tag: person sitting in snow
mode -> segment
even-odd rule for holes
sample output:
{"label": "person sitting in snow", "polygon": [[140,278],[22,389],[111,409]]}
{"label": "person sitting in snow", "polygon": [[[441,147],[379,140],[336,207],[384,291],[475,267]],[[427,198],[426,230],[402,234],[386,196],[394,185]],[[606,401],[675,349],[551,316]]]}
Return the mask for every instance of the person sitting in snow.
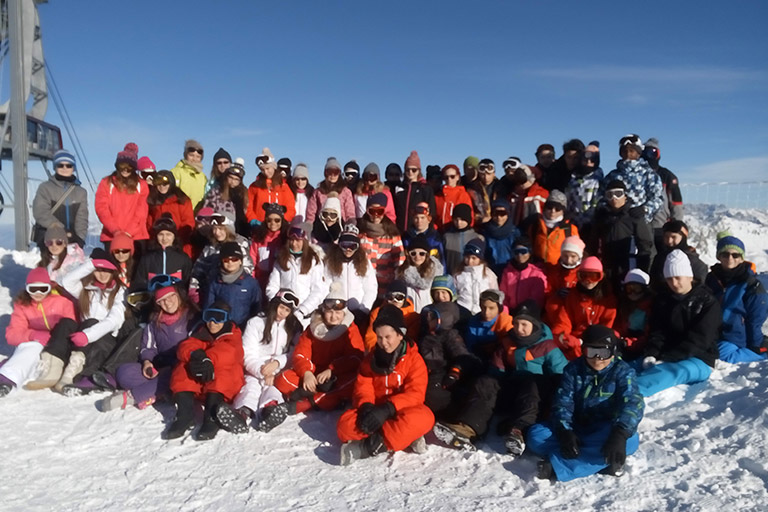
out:
{"label": "person sitting in snow", "polygon": [[622,338],[621,355],[626,360],[634,360],[642,356],[647,342],[650,326],[649,321],[655,295],[649,286],[650,280],[648,274],[639,269],[632,269],[625,277],[618,298],[617,315],[613,327]]}
{"label": "person sitting in snow", "polygon": [[412,340],[418,339],[420,329],[421,319],[420,315],[414,311],[414,306],[412,301],[407,296],[407,286],[405,282],[400,280],[394,280],[388,286],[384,297],[384,301],[381,306],[376,307],[371,311],[369,324],[364,339],[366,353],[374,349],[376,345],[376,335],[373,325],[381,309],[388,303],[402,309],[407,331],[406,335]]}
{"label": "person sitting in snow", "polygon": [[643,396],[650,396],[660,391],[679,384],[687,384],[705,381],[709,378],[718,356],[717,340],[722,320],[722,311],[720,305],[706,286],[695,284],[690,261],[682,251],[676,249],[667,256],[664,268],[664,274],[669,289],[655,298],[650,319],[650,332],[644,353],[645,357],[636,361],[635,366],[638,370],[637,383]]}
{"label": "person sitting in snow", "polygon": [[482,292],[479,299],[480,313],[471,317],[463,335],[467,348],[485,363],[490,362],[494,352],[512,328],[513,324],[512,316],[504,310],[504,293],[496,289],[489,289]]}
{"label": "person sitting in snow", "polygon": [[245,255],[240,245],[235,242],[225,242],[221,245],[219,256],[220,266],[217,273],[210,277],[209,286],[203,305],[204,309],[210,307],[213,302],[222,301],[231,306],[230,318],[238,327],[242,326],[261,309],[262,298],[260,285],[251,275],[244,270],[243,262]]}
{"label": "person sitting in snow", "polygon": [[179,344],[177,351],[178,362],[172,372],[170,386],[177,409],[176,418],[166,433],[166,439],[174,439],[183,436],[194,423],[195,400],[203,401],[204,405],[203,423],[197,435],[197,441],[212,440],[220,429],[215,419],[215,413],[220,403],[232,401],[245,383],[243,368],[244,355],[241,331],[231,319],[231,311],[229,305],[221,301],[213,303],[202,312],[203,324],[187,339]]}
{"label": "person sitting in snow", "polygon": [[721,304],[723,312],[723,322],[718,345],[720,359],[730,363],[748,362],[765,360],[768,356],[768,336],[763,336],[762,327],[768,316],[768,296],[764,287],[756,278],[754,266],[745,259],[745,248],[742,241],[726,231],[718,234],[717,249],[718,263],[712,266],[705,283]]}
{"label": "person sitting in snow", "polygon": [[663,274],[663,269],[666,258],[669,253],[676,249],[681,250],[689,258],[694,274],[695,281],[699,284],[704,283],[707,275],[708,269],[706,264],[702,262],[694,248],[688,245],[688,236],[689,232],[688,227],[682,220],[672,220],[665,223],[661,229],[661,241],[659,251],[653,260],[649,271],[651,286],[655,292],[660,292],[665,291],[667,287]]}
{"label": "person sitting in snow", "polygon": [[399,451],[410,447],[416,453],[426,452],[426,444],[423,436],[433,427],[434,419],[432,412],[424,403],[427,386],[427,368],[415,344],[405,336],[406,330],[402,310],[392,305],[385,305],[374,322],[377,339],[376,347],[363,360],[354,387],[352,398],[352,408],[343,413],[338,422],[337,434],[343,444],[340,453],[341,465],[349,465],[355,460],[371,457],[387,451]]}
{"label": "person sitting in snow", "polygon": [[637,385],[633,368],[616,356],[616,348],[619,340],[612,329],[601,325],[591,325],[583,334],[583,355],[566,366],[563,372],[560,386],[556,393],[550,422],[534,424],[528,431],[527,440],[529,449],[544,458],[538,464],[538,478],[567,481],[601,472],[616,476],[623,475],[626,456],[635,452],[639,445],[638,426],[643,416],[644,402]]}
{"label": "person sitting in snow", "polygon": [[572,236],[565,239],[561,246],[559,260],[555,265],[545,264],[544,269],[547,280],[547,287],[545,291],[545,309],[544,320],[549,323],[551,318],[556,318],[557,307],[562,304],[562,300],[567,296],[571,289],[575,287],[578,281],[578,270],[583,258],[585,243],[577,236]]}

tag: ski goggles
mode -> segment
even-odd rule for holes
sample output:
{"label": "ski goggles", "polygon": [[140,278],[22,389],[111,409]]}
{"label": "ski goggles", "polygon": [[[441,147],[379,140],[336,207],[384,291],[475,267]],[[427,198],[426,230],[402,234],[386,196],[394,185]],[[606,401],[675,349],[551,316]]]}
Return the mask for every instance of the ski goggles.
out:
{"label": "ski goggles", "polygon": [[347,301],[340,299],[326,299],[322,301],[322,306],[325,311],[330,310],[341,311],[346,307]]}
{"label": "ski goggles", "polygon": [[522,163],[519,159],[515,158],[510,158],[503,163],[503,167],[506,171],[511,170],[515,170],[521,167]]}
{"label": "ski goggles", "polygon": [[608,200],[616,198],[617,199],[624,197],[626,193],[625,190],[621,189],[610,189],[605,192],[605,196]]}
{"label": "ski goggles", "polygon": [[54,245],[59,246],[65,245],[66,241],[62,239],[57,239],[53,240],[46,240],[45,243],[46,247],[50,247]]}
{"label": "ski goggles", "polygon": [[530,249],[526,247],[517,247],[512,250],[514,255],[519,256],[526,255],[530,253]]}
{"label": "ski goggles", "polygon": [[306,240],[307,236],[306,232],[300,227],[291,227],[288,232],[288,238],[295,240]]}
{"label": "ski goggles", "polygon": [[406,297],[406,294],[401,292],[391,292],[386,295],[387,300],[401,302],[405,301]]}
{"label": "ski goggles", "polygon": [[156,186],[164,185],[168,185],[171,183],[171,179],[167,174],[163,173],[164,174],[154,174],[153,179],[153,184]]}
{"label": "ski goggles", "polygon": [[150,303],[152,297],[150,292],[146,291],[137,291],[128,294],[125,298],[126,303],[130,306],[134,308],[140,309],[144,306]]}
{"label": "ski goggles", "polygon": [[561,204],[553,201],[546,201],[544,205],[544,209],[550,209],[556,211],[564,211],[565,207]]}
{"label": "ski goggles", "polygon": [[333,221],[337,220],[339,216],[337,212],[331,211],[322,211],[320,216],[324,219],[328,220]]}
{"label": "ski goggles", "polygon": [[245,170],[241,167],[237,166],[231,166],[226,170],[226,174],[229,175],[234,176],[242,180],[245,174]]}
{"label": "ski goggles", "polygon": [[366,182],[373,183],[377,182],[379,180],[379,176],[377,174],[373,173],[367,173],[363,175]]}
{"label": "ski goggles", "polygon": [[480,303],[489,300],[496,303],[500,305],[503,303],[503,298],[500,291],[490,289],[482,292],[480,296]]}
{"label": "ski goggles", "polygon": [[202,318],[205,323],[211,322],[221,324],[225,323],[229,320],[230,316],[229,312],[225,310],[216,308],[208,308],[202,311]]}
{"label": "ski goggles", "polygon": [[338,176],[341,174],[341,170],[337,168],[326,168],[324,172],[325,176]]}
{"label": "ski goggles", "polygon": [[350,171],[345,171],[344,173],[345,179],[353,179],[358,177],[359,176],[359,172],[354,170]]}
{"label": "ski goggles", "polygon": [[39,294],[49,294],[52,288],[50,284],[44,283],[31,283],[26,285],[25,289],[30,295]]}
{"label": "ski goggles", "polygon": [[416,206],[411,210],[413,215],[417,215],[421,214],[425,215],[429,215],[429,208],[426,206]]}
{"label": "ski goggles", "polygon": [[339,247],[343,250],[347,250],[356,251],[359,247],[360,244],[357,242],[349,241],[345,241],[343,242],[339,242]]}
{"label": "ski goggles", "polygon": [[298,297],[292,291],[285,289],[281,289],[275,296],[281,303],[286,305],[295,309],[298,307],[300,302]]}
{"label": "ski goggles", "polygon": [[150,292],[154,292],[162,288],[175,285],[181,281],[178,277],[173,276],[165,274],[157,274],[150,279],[148,284],[148,288]]}
{"label": "ski goggles", "polygon": [[586,358],[590,359],[607,360],[613,357],[614,353],[612,348],[605,346],[601,347],[589,346],[583,346],[583,352]]}
{"label": "ski goggles", "polygon": [[505,217],[509,216],[509,212],[505,209],[503,208],[494,208],[492,212],[492,216],[497,217]]}
{"label": "ski goggles", "polygon": [[579,271],[577,274],[578,279],[585,281],[589,283],[597,283],[601,281],[603,277],[603,273],[594,271]]}
{"label": "ski goggles", "polygon": [[383,217],[385,213],[385,207],[381,207],[375,206],[367,209],[367,213],[372,217],[374,218]]}
{"label": "ski goggles", "polygon": [[226,216],[219,214],[215,214],[210,217],[210,224],[216,226],[223,226],[227,224],[227,220]]}
{"label": "ski goggles", "polygon": [[489,174],[493,174],[495,171],[495,166],[490,164],[482,164],[480,165],[479,165],[478,169],[480,173]]}
{"label": "ski goggles", "polygon": [[[138,172],[143,180],[153,183],[156,175],[156,171],[154,170],[142,170]],[[166,180],[167,182],[167,177]]]}

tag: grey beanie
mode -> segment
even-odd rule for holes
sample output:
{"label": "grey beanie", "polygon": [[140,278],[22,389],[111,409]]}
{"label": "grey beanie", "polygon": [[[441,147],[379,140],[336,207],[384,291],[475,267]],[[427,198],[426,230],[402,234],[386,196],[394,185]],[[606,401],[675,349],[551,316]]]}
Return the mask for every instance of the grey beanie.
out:
{"label": "grey beanie", "polygon": [[554,203],[560,205],[565,209],[567,208],[567,199],[565,194],[559,190],[555,189],[550,192],[550,193],[545,203]]}
{"label": "grey beanie", "polygon": [[55,240],[64,240],[66,243],[68,240],[67,234],[64,225],[58,222],[54,222],[45,232],[44,241],[47,242]]}
{"label": "grey beanie", "polygon": [[325,171],[330,170],[328,169],[334,168],[340,170],[342,169],[341,165],[335,157],[329,157],[325,165],[324,170]]}
{"label": "grey beanie", "polygon": [[298,163],[295,167],[292,176],[294,179],[298,177],[309,178],[308,167],[305,163]]}
{"label": "grey beanie", "polygon": [[373,174],[377,176],[377,178],[380,178],[380,170],[377,164],[373,162],[372,162],[368,164],[367,164],[364,169],[363,174]]}

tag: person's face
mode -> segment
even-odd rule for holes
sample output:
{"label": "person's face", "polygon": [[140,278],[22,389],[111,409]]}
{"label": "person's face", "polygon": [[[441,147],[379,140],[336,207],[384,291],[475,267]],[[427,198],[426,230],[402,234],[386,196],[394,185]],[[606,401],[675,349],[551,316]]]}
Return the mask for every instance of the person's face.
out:
{"label": "person's face", "polygon": [[610,365],[613,360],[613,357],[603,360],[596,358],[586,358],[585,356],[585,360],[588,366],[590,366],[593,370],[597,371],[601,371]]}
{"label": "person's face", "polygon": [[480,304],[481,310],[481,315],[484,322],[488,322],[494,319],[498,316],[500,310],[499,308],[499,304],[491,300],[485,300]]}
{"label": "person's face", "polygon": [[412,222],[413,226],[417,232],[422,232],[428,229],[430,220],[428,215],[424,214],[417,214],[412,217]]}
{"label": "person's face", "polygon": [[386,210],[385,206],[372,204],[371,206],[367,208],[367,212],[369,217],[374,224],[381,224],[385,215]]}
{"label": "person's face", "polygon": [[321,217],[324,223],[328,226],[334,225],[339,222],[339,214],[334,210],[323,210],[321,213]]}
{"label": "person's face", "polygon": [[621,155],[624,160],[636,160],[640,158],[641,154],[634,147],[627,145],[621,147],[620,153],[620,157]]}
{"label": "person's face", "polygon": [[163,184],[157,184],[156,187],[159,193],[163,195],[167,194],[169,192],[170,188],[170,183],[165,183]]}
{"label": "person's face", "polygon": [[619,209],[625,205],[627,200],[626,193],[623,189],[613,189],[611,190],[607,190],[605,196],[608,202],[609,206],[615,210]]}
{"label": "person's face", "polygon": [[303,177],[294,177],[294,183],[297,189],[302,190],[306,188],[308,183],[308,179]]}
{"label": "person's face", "polygon": [[325,171],[325,177],[329,184],[334,184],[339,181],[341,172],[339,168],[330,168]]}
{"label": "person's face", "polygon": [[515,319],[514,322],[513,329],[515,333],[518,337],[523,338],[531,335],[534,327],[533,323],[528,320],[524,319]]}
{"label": "person's face", "polygon": [[418,267],[424,263],[428,257],[428,253],[423,249],[418,249],[408,250],[408,255],[413,265]]}
{"label": "person's face", "polygon": [[195,148],[188,148],[186,154],[186,160],[191,163],[201,163],[203,156],[203,151]]}
{"label": "person's face", "polygon": [[506,223],[509,217],[507,210],[503,208],[494,208],[492,211],[492,220],[496,225],[500,226]]}
{"label": "person's face", "polygon": [[377,345],[387,353],[393,353],[400,345],[403,339],[403,335],[400,332],[388,325],[384,325],[376,328],[375,331],[377,339]]}
{"label": "person's face", "polygon": [[550,167],[554,163],[555,159],[554,152],[550,151],[541,151],[537,156],[537,163],[540,168],[546,169]]}
{"label": "person's face", "polygon": [[300,239],[295,239],[291,238],[290,240],[289,238],[289,250],[295,253],[301,252],[303,249],[304,240]]}
{"label": "person's face", "polygon": [[236,272],[241,268],[242,264],[242,259],[235,257],[226,257],[221,259],[221,264],[224,271],[229,274]]}
{"label": "person's face", "polygon": [[495,177],[495,164],[482,164],[478,167],[481,182],[485,185],[490,185],[494,181]]}
{"label": "person's face", "polygon": [[677,294],[684,295],[691,291],[692,287],[693,277],[687,276],[674,276],[665,279],[669,287],[673,292]]}
{"label": "person's face", "polygon": [[268,231],[273,232],[279,231],[282,225],[282,219],[279,215],[271,214],[265,217],[265,223]]}
{"label": "person's face", "polygon": [[29,294],[31,298],[34,302],[39,303],[43,301],[50,293],[50,290],[49,292],[43,293],[37,293]]}
{"label": "person's face", "polygon": [[220,225],[213,225],[212,228],[212,233],[214,238],[219,242],[224,241],[227,237],[227,227]]}
{"label": "person's face", "polygon": [[156,301],[164,313],[171,315],[174,314],[178,311],[180,304],[180,299],[178,293],[172,292],[167,295]]}
{"label": "person's face", "polygon": [[449,291],[442,289],[433,290],[431,294],[433,298],[433,303],[444,303],[451,302],[451,295]]}
{"label": "person's face", "polygon": [[579,162],[580,158],[579,152],[576,150],[569,150],[564,154],[564,158],[566,165],[567,169],[570,171],[574,169]]}
{"label": "person's face", "polygon": [[213,321],[208,321],[206,325],[210,333],[214,335],[218,334],[222,329],[223,329],[224,325],[223,323],[217,323]]}
{"label": "person's face", "polygon": [[583,168],[592,168],[596,167],[596,166],[595,162],[590,159],[584,158],[582,158],[581,163]]}
{"label": "person's face", "polygon": [[630,282],[624,285],[624,290],[626,297],[632,301],[636,301],[641,299],[644,295],[645,287],[639,283]]}
{"label": "person's face", "polygon": [[131,255],[130,250],[122,249],[117,250],[113,250],[112,253],[113,257],[116,261],[120,263],[124,263],[128,261]]}
{"label": "person's face", "polygon": [[346,183],[352,183],[358,178],[358,174],[354,172],[345,172],[344,178]]}
{"label": "person's face", "polygon": [[230,189],[238,187],[241,183],[241,178],[236,175],[232,174],[228,174],[227,177],[227,182]]}
{"label": "person's face", "polygon": [[171,246],[175,240],[175,236],[172,232],[165,230],[159,231],[156,236],[156,239],[159,245],[164,249]]}
{"label": "person's face", "polygon": [[386,301],[390,304],[395,306],[401,308],[404,306],[406,297],[403,293],[402,298],[399,298],[399,293],[397,297],[395,295],[391,294],[388,293],[386,297]]}
{"label": "person's face", "polygon": [[420,167],[410,166],[405,168],[404,173],[405,171],[405,182],[414,182],[418,180],[420,176]]}
{"label": "person's face", "polygon": [[430,314],[427,317],[427,326],[428,330],[432,333],[436,332],[439,326],[439,322],[437,318],[434,315]]}
{"label": "person's face", "polygon": [[272,179],[274,176],[276,172],[276,168],[274,165],[268,164],[263,166],[262,171],[262,172],[267,179]]}
{"label": "person's face", "polygon": [[66,240],[52,240],[49,246],[46,241],[46,246],[50,254],[54,256],[57,256],[65,252],[66,246]]}
{"label": "person's face", "polygon": [[401,172],[396,169],[391,169],[393,170],[389,170],[385,171],[385,178],[387,181],[394,182],[400,182],[402,179],[402,172]]}
{"label": "person's face", "polygon": [[545,206],[543,210],[543,216],[548,220],[552,220],[556,219],[560,217],[564,214],[564,210],[561,205],[555,204],[545,203]]}
{"label": "person's face", "polygon": [[668,232],[663,232],[663,241],[664,245],[671,248],[676,247],[682,242],[683,238],[682,234],[678,233]]}
{"label": "person's face", "polygon": [[464,175],[469,182],[471,182],[478,178],[478,168],[475,166],[471,165],[467,165],[465,166],[464,167]]}
{"label": "person's face", "polygon": [[74,164],[62,162],[56,165],[55,172],[59,175],[63,177],[69,177],[73,175],[74,171]]}
{"label": "person's face", "polygon": [[283,304],[278,304],[276,312],[276,317],[275,317],[278,322],[282,321],[288,317],[292,313],[291,309],[287,306]]}
{"label": "person's face", "polygon": [[323,320],[326,326],[331,327],[336,326],[341,324],[344,318],[345,314],[345,310],[324,309],[322,314]]}
{"label": "person's face", "polygon": [[743,256],[739,253],[735,251],[724,250],[717,255],[717,259],[721,264],[724,269],[729,270],[735,268],[743,262]]}
{"label": "person's face", "polygon": [[580,259],[579,255],[577,253],[570,251],[562,251],[561,254],[560,260],[563,265],[568,268],[572,268],[579,263]]}
{"label": "person's face", "polygon": [[133,174],[135,174],[135,169],[129,164],[121,163],[116,166],[116,169],[121,177],[126,178],[130,177]]}
{"label": "person's face", "polygon": [[469,224],[465,219],[458,217],[453,217],[452,221],[454,226],[457,230],[462,230],[466,228]]}
{"label": "person's face", "polygon": [[444,172],[443,176],[443,180],[446,186],[450,187],[454,187],[458,184],[459,180],[459,175],[458,171],[452,168],[450,168]]}
{"label": "person's face", "polygon": [[231,161],[225,158],[219,158],[215,163],[216,170],[221,174],[224,174],[227,169],[231,166]]}
{"label": "person's face", "polygon": [[95,280],[102,284],[107,284],[111,281],[112,277],[112,272],[104,270],[96,269],[93,273]]}
{"label": "person's face", "polygon": [[358,248],[359,247],[347,246],[341,247],[340,245],[340,248],[345,258],[349,259],[350,258],[354,255]]}
{"label": "person's face", "polygon": [[466,266],[473,267],[480,265],[482,261],[478,256],[470,254],[471,255],[468,255],[464,256],[464,263]]}
{"label": "person's face", "polygon": [[583,287],[589,290],[594,289],[598,285],[602,278],[602,274],[599,272],[583,271],[579,271],[577,274],[578,281]]}
{"label": "person's face", "polygon": [[531,257],[530,250],[526,247],[521,246],[517,246],[513,248],[513,256],[516,261],[521,264],[529,261]]}

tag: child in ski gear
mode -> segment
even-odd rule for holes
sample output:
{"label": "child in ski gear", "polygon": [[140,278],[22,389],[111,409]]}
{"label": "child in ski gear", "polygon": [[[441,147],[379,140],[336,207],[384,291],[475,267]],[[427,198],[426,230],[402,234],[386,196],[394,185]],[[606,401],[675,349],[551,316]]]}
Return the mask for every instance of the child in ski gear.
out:
{"label": "child in ski gear", "polygon": [[306,222],[306,212],[308,204],[312,197],[314,192],[314,187],[309,182],[308,166],[304,163],[297,163],[294,169],[289,186],[294,195],[295,205],[295,219],[299,222]]}
{"label": "child in ski gear", "polygon": [[414,311],[413,301],[407,297],[407,286],[405,282],[400,280],[396,280],[390,283],[384,296],[384,303],[380,306],[376,307],[371,311],[370,320],[364,339],[366,353],[372,351],[376,344],[376,335],[373,325],[381,309],[387,304],[394,305],[402,310],[406,327],[406,333],[409,339],[414,340],[418,339],[420,330],[421,318],[419,314]]}
{"label": "child in ski gear", "polygon": [[485,244],[482,239],[477,238],[469,241],[464,247],[463,254],[463,262],[460,263],[454,276],[456,284],[457,300],[458,304],[466,309],[473,315],[480,312],[480,296],[483,291],[490,289],[499,289],[497,275],[489,268],[484,260]]}
{"label": "child in ski gear", "polygon": [[452,164],[448,164],[442,168],[441,173],[444,184],[435,196],[436,208],[436,222],[438,229],[443,230],[451,224],[455,208],[462,203],[470,208],[470,225],[473,221],[473,217],[471,213],[472,200],[464,187],[460,182],[460,172],[458,166]]}
{"label": "child in ski gear", "polygon": [[689,232],[688,227],[682,220],[672,220],[665,223],[660,229],[661,233],[660,235],[661,239],[658,252],[654,258],[649,271],[651,284],[654,291],[659,292],[665,291],[667,287],[663,274],[663,270],[664,264],[669,253],[676,249],[681,250],[689,258],[694,274],[694,278],[698,284],[704,283],[707,276],[708,270],[707,266],[699,257],[694,248],[688,245],[688,236]]}
{"label": "child in ski gear", "polygon": [[542,213],[532,215],[523,221],[520,229],[527,234],[532,243],[532,249],[534,260],[546,264],[556,264],[560,258],[561,245],[567,237],[579,235],[579,231],[575,224],[565,217],[567,202],[564,194],[558,190],[553,190],[544,204]]}
{"label": "child in ski gear", "polygon": [[605,179],[606,189],[610,188],[610,183],[616,180],[623,182],[626,186],[626,194],[633,205],[640,209],[640,216],[649,226],[663,202],[663,186],[659,176],[642,157],[644,147],[639,136],[635,134],[628,134],[619,141],[619,151],[621,159],[617,164],[617,168],[609,173]]}
{"label": "child in ski gear", "polygon": [[648,274],[639,269],[632,269],[625,277],[618,299],[617,314],[614,327],[622,339],[621,354],[625,360],[632,360],[642,357],[648,337],[650,326],[649,322],[654,295],[649,285],[650,281]]}
{"label": "child in ski gear", "polygon": [[526,236],[519,236],[513,244],[512,257],[501,275],[499,288],[505,295],[505,305],[510,311],[524,301],[530,299],[534,300],[541,308],[544,304],[545,289],[547,285],[546,276],[540,267],[532,263],[531,242]]}
{"label": "child in ski gear", "polygon": [[151,229],[152,239],[137,266],[131,284],[131,290],[147,290],[149,281],[156,275],[170,275],[178,279],[181,283],[183,288],[187,288],[191,275],[192,263],[190,257],[182,250],[177,227],[170,213],[164,213],[156,220]]}
{"label": "child in ski gear", "polygon": [[408,296],[413,302],[415,312],[420,313],[423,307],[432,303],[432,298],[430,293],[433,279],[443,274],[443,266],[437,258],[430,255],[430,248],[427,239],[423,236],[418,236],[410,241],[406,261],[396,270],[396,278],[404,281],[408,288]]}
{"label": "child in ski gear", "polygon": [[195,222],[193,208],[191,201],[176,185],[175,179],[172,173],[166,170],[160,170],[154,177],[147,199],[149,207],[147,219],[147,229],[151,232],[156,221],[168,213],[177,229],[176,235],[179,240],[179,245],[188,256],[192,257],[191,237],[195,227]]}
{"label": "child in ski gear", "polygon": [[336,193],[332,192],[326,199],[319,214],[314,220],[312,230],[312,241],[322,248],[323,252],[327,252],[332,244],[336,244],[343,230],[341,204]]}
{"label": "child in ski gear", "polygon": [[471,318],[464,334],[465,343],[468,349],[479,357],[485,362],[489,362],[494,352],[512,328],[513,324],[512,317],[504,309],[504,293],[493,288],[482,292],[479,300],[480,312]]}
{"label": "child in ski gear", "polygon": [[379,193],[367,197],[367,207],[363,215],[357,220],[357,225],[360,230],[360,244],[376,272],[376,277],[378,284],[378,292],[381,296],[386,292],[387,286],[394,281],[397,268],[404,263],[406,256],[401,236],[393,220],[386,216],[386,208],[388,204],[392,204],[385,194]]}
{"label": "child in ski gear", "polygon": [[577,276],[579,267],[582,261],[585,244],[578,236],[567,237],[563,242],[558,263],[553,265],[549,264],[545,265],[544,270],[547,280],[547,287],[545,291],[545,311],[544,318],[547,322],[551,322],[550,318],[555,318],[557,306],[562,305],[562,300],[566,297],[572,288],[576,286],[578,280]]}
{"label": "child in ski gear", "polygon": [[445,268],[445,251],[443,237],[432,225],[432,212],[426,203],[419,203],[415,205],[411,214],[411,223],[408,229],[403,235],[403,243],[407,251],[411,249],[411,242],[417,238],[422,238],[426,240],[427,246],[430,256],[436,257]]}
{"label": "child in ski gear", "polygon": [[416,211],[415,205],[426,203],[426,210],[429,212],[436,212],[436,206],[433,189],[425,182],[422,172],[420,157],[416,151],[412,151],[406,160],[403,168],[404,172],[404,178],[402,184],[402,188],[394,193],[394,199],[398,229],[404,232],[412,225],[412,217]]}
{"label": "child in ski gear", "polygon": [[114,237],[110,245],[110,253],[115,264],[118,270],[118,278],[126,289],[130,289],[136,271],[137,263],[138,263],[134,257],[135,249],[135,245],[131,236],[124,232],[120,231],[115,233]]}
{"label": "child in ski gear", "polygon": [[246,273],[243,266],[244,254],[239,244],[235,242],[226,242],[221,245],[219,255],[220,267],[217,273],[211,280],[210,285],[203,304],[204,309],[209,308],[214,302],[221,301],[230,305],[230,313],[229,318],[239,327],[244,326],[248,319],[261,310],[262,296],[259,284],[250,274]]}
{"label": "child in ski gear", "polygon": [[274,266],[279,250],[285,243],[288,231],[288,225],[284,218],[285,208],[277,203],[263,205],[265,214],[265,221],[255,228],[252,239],[249,253],[254,265],[253,277],[258,281],[262,291],[264,294],[270,273]]}
{"label": "child in ski gear", "polygon": [[259,174],[256,179],[248,188],[247,218],[252,227],[264,222],[265,216],[264,205],[277,203],[286,208],[284,217],[287,222],[291,222],[295,214],[295,202],[293,193],[285,182],[281,173],[277,171],[277,164],[269,148],[263,148],[262,153],[256,157],[256,163],[260,170]]}
{"label": "child in ski gear", "polygon": [[464,250],[467,243],[478,238],[483,241],[483,254],[479,256],[485,260],[485,250],[484,237],[476,232],[472,227],[472,210],[471,206],[461,203],[454,208],[452,222],[448,225],[446,230],[443,235],[444,241],[447,272],[454,275],[458,272],[458,268],[464,260]]}
{"label": "child in ski gear", "polygon": [[579,227],[583,235],[588,234],[597,207],[603,196],[602,188],[604,176],[600,164],[600,156],[599,145],[598,141],[592,141],[585,149],[581,156],[581,163],[574,168],[565,191],[567,202],[567,212],[573,223]]}
{"label": "child in ski gear", "polygon": [[183,157],[171,171],[177,187],[190,199],[193,210],[195,210],[204,198],[208,180],[203,170],[203,148],[201,144],[194,139],[185,140]]}
{"label": "child in ski gear", "polygon": [[362,218],[369,208],[369,202],[372,197],[379,194],[384,197],[376,201],[386,209],[384,215],[393,223],[397,222],[393,198],[389,187],[380,181],[380,171],[377,163],[371,162],[364,169],[362,179],[359,179],[352,189],[354,193],[357,220]]}
{"label": "child in ski gear", "polygon": [[507,264],[512,259],[513,255],[512,251],[516,238],[520,236],[520,232],[510,216],[510,207],[508,202],[504,200],[495,200],[491,205],[491,220],[483,225],[481,230],[486,239],[486,260],[488,264],[497,276],[501,274]]}
{"label": "child in ski gear", "polygon": [[215,165],[222,163],[224,167],[217,177],[211,180],[203,202],[203,207],[209,207],[218,212],[228,212],[235,216],[235,229],[238,234],[246,237],[250,237],[251,229],[247,219],[248,199],[249,201],[248,190],[243,183],[245,172],[244,162],[243,158],[237,158],[235,162],[229,162],[228,157],[222,156],[218,161],[214,158]]}

